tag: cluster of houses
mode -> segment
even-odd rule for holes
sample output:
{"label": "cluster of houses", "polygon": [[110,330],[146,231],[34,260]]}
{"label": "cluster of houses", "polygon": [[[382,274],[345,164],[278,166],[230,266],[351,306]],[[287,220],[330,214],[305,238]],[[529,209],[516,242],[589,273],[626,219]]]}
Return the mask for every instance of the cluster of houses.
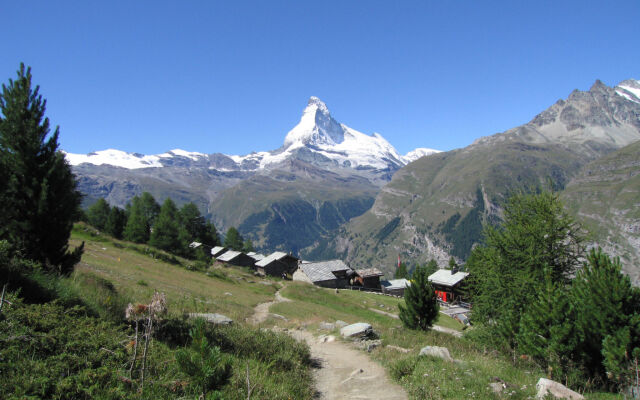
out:
{"label": "cluster of houses", "polygon": [[[228,249],[219,245],[211,250],[211,256],[220,263],[251,268],[259,275],[283,277],[297,281],[307,282],[321,287],[338,289],[345,288],[375,291],[390,295],[403,296],[405,288],[412,284],[408,279],[380,280],[385,275],[377,268],[353,269],[341,260],[334,260],[314,262],[304,261],[291,254],[283,252],[275,252],[267,256],[254,252],[245,253]],[[432,284],[438,297],[442,302],[449,303],[457,302],[461,299],[460,286],[468,274],[457,270],[440,269],[428,277]]]}

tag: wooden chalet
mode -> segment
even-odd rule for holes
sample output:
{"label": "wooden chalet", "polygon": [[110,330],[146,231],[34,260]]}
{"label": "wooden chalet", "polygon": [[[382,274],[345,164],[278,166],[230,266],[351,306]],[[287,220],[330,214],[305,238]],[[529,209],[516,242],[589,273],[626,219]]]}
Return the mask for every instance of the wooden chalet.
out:
{"label": "wooden chalet", "polygon": [[237,251],[230,250],[225,252],[221,255],[216,258],[217,261],[227,264],[238,266],[249,267],[253,267],[256,261],[251,257],[241,252]]}
{"label": "wooden chalet", "polygon": [[402,278],[403,279],[385,280],[381,281],[381,288],[383,293],[390,295],[403,297],[404,295],[405,288],[411,286],[411,282],[409,280]]}
{"label": "wooden chalet", "polygon": [[345,288],[349,284],[349,280],[354,273],[353,270],[340,260],[330,260],[321,262],[301,263],[298,268],[293,274],[293,280],[307,282],[319,286],[329,288]]}
{"label": "wooden chalet", "polygon": [[284,274],[292,274],[297,270],[300,259],[292,255],[282,252],[275,252],[270,255],[255,263],[256,271],[262,275],[281,276]]}
{"label": "wooden chalet", "polygon": [[381,271],[375,268],[368,268],[366,269],[360,269],[355,271],[355,276],[353,279],[353,284],[356,286],[361,286],[365,288],[374,289],[380,289],[380,277],[384,275]]}
{"label": "wooden chalet", "polygon": [[434,288],[436,294],[440,300],[446,303],[452,303],[461,300],[462,294],[460,288],[464,280],[469,274],[465,272],[461,272],[456,269],[449,270],[447,269],[440,269],[429,276],[428,279]]}
{"label": "wooden chalet", "polygon": [[228,250],[226,247],[218,246],[216,246],[211,249],[211,256],[214,258],[216,258],[221,255]]}

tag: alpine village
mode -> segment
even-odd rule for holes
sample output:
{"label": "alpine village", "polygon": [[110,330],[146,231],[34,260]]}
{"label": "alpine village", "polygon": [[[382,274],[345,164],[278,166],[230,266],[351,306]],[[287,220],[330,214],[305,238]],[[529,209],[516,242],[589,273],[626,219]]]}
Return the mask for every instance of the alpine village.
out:
{"label": "alpine village", "polygon": [[[276,150],[251,149],[258,136],[201,138],[205,152],[176,149],[146,154],[111,148],[84,153],[65,134],[65,125],[74,126],[60,87],[73,76],[31,56],[13,61],[13,75],[3,77],[0,106],[0,399],[14,399],[640,399],[640,81],[627,77],[611,86],[591,76],[588,88],[565,91],[564,97],[539,109],[522,104],[528,122],[491,135],[478,131],[474,138],[445,152],[422,146],[403,154],[379,133],[365,134],[338,121],[329,108],[348,118],[349,100],[324,101],[310,93],[294,102],[303,113],[279,107],[293,121],[278,138]],[[246,149],[244,155],[227,154],[226,140]],[[154,43],[175,30],[169,22],[148,44]],[[145,136],[146,148],[130,134],[141,152],[162,136]],[[168,99],[153,96],[135,101],[156,104]],[[178,109],[163,116],[168,122],[181,117]],[[262,54],[266,74],[271,73],[269,55]],[[97,10],[90,21],[103,21]],[[100,28],[82,25],[88,33]],[[427,90],[422,96],[441,96]]]}

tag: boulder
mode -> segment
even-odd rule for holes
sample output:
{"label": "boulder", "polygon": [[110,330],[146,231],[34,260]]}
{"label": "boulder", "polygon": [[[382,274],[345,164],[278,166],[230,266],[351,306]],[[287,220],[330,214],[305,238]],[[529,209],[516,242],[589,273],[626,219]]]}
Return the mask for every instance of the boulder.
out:
{"label": "boulder", "polygon": [[329,323],[324,321],[319,324],[319,329],[323,330],[327,330],[331,331],[331,330],[335,329],[336,325],[332,323]]}
{"label": "boulder", "polygon": [[583,400],[584,396],[576,392],[571,390],[562,384],[549,379],[544,378],[540,378],[536,386],[537,391],[536,398],[539,399],[543,399],[549,394],[555,397],[560,399]]}
{"label": "boulder", "polygon": [[454,361],[449,352],[447,348],[443,347],[435,346],[424,346],[420,351],[419,356],[429,356],[433,357],[440,358],[446,361],[452,362]]}
{"label": "boulder", "polygon": [[343,337],[349,337],[358,338],[370,336],[374,333],[371,325],[367,323],[360,322],[346,326],[341,328],[340,332]]}
{"label": "boulder", "polygon": [[491,382],[489,385],[491,389],[494,393],[501,393],[505,388],[505,387],[502,383],[498,382]]}
{"label": "boulder", "polygon": [[216,325],[231,325],[233,322],[233,320],[226,316],[221,314],[215,313],[189,313],[189,318],[203,318],[209,323]]}

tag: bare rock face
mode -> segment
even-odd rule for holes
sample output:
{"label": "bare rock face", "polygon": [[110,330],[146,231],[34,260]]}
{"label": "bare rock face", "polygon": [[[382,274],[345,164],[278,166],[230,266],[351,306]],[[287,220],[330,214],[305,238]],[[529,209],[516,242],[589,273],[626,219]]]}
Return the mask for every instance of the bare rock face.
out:
{"label": "bare rock face", "polygon": [[536,385],[537,390],[536,399],[543,399],[549,394],[557,398],[562,399],[579,400],[583,400],[584,396],[567,388],[567,387],[557,382],[545,378],[541,378]]}
{"label": "bare rock face", "polygon": [[447,348],[443,347],[435,346],[424,346],[420,351],[419,356],[429,356],[433,357],[440,358],[446,361],[452,362],[454,361],[449,352]]}

